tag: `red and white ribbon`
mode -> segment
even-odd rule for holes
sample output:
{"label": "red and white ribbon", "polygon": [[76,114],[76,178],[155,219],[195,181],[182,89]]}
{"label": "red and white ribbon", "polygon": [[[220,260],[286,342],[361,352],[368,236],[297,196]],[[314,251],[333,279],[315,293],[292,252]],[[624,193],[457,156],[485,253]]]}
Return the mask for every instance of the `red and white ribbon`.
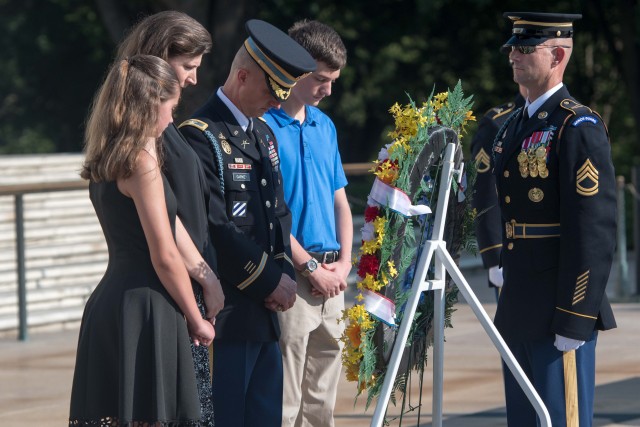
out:
{"label": "red and white ribbon", "polygon": [[389,326],[396,326],[395,321],[395,303],[388,298],[378,293],[363,288],[362,293],[364,298],[363,302],[366,310],[372,315]]}
{"label": "red and white ribbon", "polygon": [[412,205],[408,195],[397,187],[393,187],[383,182],[376,178],[373,185],[369,196],[381,205],[386,205],[392,210],[397,212],[405,216],[412,216],[425,214],[433,212],[427,205]]}

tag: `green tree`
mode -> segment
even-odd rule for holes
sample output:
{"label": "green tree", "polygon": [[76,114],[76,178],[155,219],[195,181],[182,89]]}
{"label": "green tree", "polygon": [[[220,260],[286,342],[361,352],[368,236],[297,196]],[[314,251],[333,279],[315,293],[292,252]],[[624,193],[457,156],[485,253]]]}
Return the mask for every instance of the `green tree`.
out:
{"label": "green tree", "polygon": [[111,46],[105,36],[104,28],[93,6],[82,1],[66,0],[35,1],[31,0],[13,1],[1,0],[0,26],[3,30],[3,35],[0,39],[0,49],[3,53],[3,58],[0,62],[0,153],[25,153],[81,150],[82,129],[88,106],[109,61]]}

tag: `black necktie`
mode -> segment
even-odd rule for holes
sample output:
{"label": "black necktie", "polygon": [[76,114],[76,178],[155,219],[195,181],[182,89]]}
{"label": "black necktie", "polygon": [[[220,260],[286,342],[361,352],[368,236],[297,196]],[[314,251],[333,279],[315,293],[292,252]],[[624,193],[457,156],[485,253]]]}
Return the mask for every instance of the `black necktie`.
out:
{"label": "black necktie", "polygon": [[253,123],[251,118],[247,127],[246,132],[247,135],[250,142],[251,142],[255,145],[257,144],[257,140],[255,135],[253,131]]}
{"label": "black necktie", "polygon": [[523,117],[523,122],[526,122],[529,118],[528,108],[524,108]]}

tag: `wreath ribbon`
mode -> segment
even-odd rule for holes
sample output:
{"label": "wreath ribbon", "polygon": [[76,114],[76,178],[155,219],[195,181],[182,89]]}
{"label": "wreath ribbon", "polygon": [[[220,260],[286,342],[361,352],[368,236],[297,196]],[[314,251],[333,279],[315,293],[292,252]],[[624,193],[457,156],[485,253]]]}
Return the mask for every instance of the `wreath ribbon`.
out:
{"label": "wreath ribbon", "polygon": [[427,214],[432,212],[428,206],[424,205],[412,205],[409,196],[403,191],[396,187],[391,186],[375,178],[370,194],[371,198],[381,205],[386,205],[392,210],[398,212],[406,217],[411,216]]}
{"label": "wreath ribbon", "polygon": [[388,298],[378,293],[363,288],[362,293],[364,298],[363,301],[365,308],[368,312],[389,326],[396,326],[395,321],[395,303]]}

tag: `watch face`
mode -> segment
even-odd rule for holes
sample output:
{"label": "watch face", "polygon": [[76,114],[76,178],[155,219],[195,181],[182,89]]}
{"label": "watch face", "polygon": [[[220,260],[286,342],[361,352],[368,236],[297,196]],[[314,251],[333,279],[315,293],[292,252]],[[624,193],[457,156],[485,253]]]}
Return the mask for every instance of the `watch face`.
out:
{"label": "watch face", "polygon": [[315,258],[311,258],[308,262],[307,260],[307,269],[311,272],[315,271],[317,269],[318,265],[318,264]]}

